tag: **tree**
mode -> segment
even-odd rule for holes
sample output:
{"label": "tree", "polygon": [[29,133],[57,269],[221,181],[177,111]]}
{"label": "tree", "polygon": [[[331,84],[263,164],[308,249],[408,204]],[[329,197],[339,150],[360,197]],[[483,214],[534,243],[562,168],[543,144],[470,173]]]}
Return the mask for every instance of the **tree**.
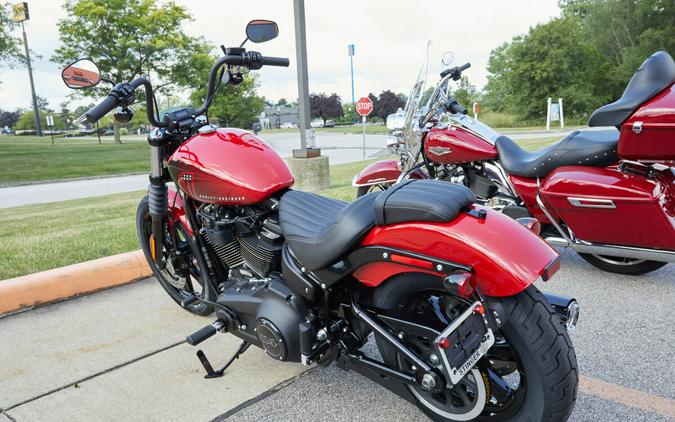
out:
{"label": "tree", "polygon": [[20,39],[11,35],[11,31],[18,25],[13,21],[9,11],[9,3],[1,2],[0,5],[0,64],[6,63],[12,66],[21,62],[23,62],[24,58],[20,50]]}
{"label": "tree", "polygon": [[0,110],[0,128],[9,127],[14,127],[18,120],[21,114],[21,110],[12,111],[14,112]]}
{"label": "tree", "polygon": [[377,97],[371,93],[369,97],[373,103],[373,111],[371,115],[379,117],[386,122],[388,115],[396,112],[399,108],[403,108],[405,105],[405,96],[402,94],[396,94],[389,90],[387,90],[380,93],[378,97]]}
{"label": "tree", "polygon": [[607,61],[589,41],[578,18],[572,17],[563,17],[531,28],[528,34],[514,38],[510,43],[500,46],[491,53],[488,69],[491,73],[485,88],[487,103],[501,110],[513,112],[523,120],[543,119],[546,113],[546,97],[564,98],[566,115],[579,119],[585,117],[597,107],[607,102],[611,96],[606,88],[607,80]]}
{"label": "tree", "polygon": [[289,105],[288,101],[284,98],[282,98],[278,100],[276,104],[277,107],[288,107]]}
{"label": "tree", "polygon": [[[20,115],[15,127],[16,130],[36,130],[35,122],[35,118],[33,110],[24,110]],[[54,119],[54,129],[59,130],[64,129],[64,123],[61,119],[59,115],[53,115]],[[41,110],[39,114],[41,123],[43,127],[47,127],[46,117],[49,113]]]}
{"label": "tree", "polygon": [[[61,43],[51,60],[64,66],[81,57],[90,57],[97,62],[102,72],[112,80],[117,82],[130,81],[141,75],[148,75],[161,81],[171,79],[188,86],[194,78],[192,67],[193,61],[207,60],[209,48],[202,39],[186,35],[181,27],[192,19],[186,9],[171,1],[162,4],[157,0],[67,0],[64,7],[68,16],[58,22]],[[106,87],[91,90],[81,90],[77,92],[91,96],[102,96]],[[116,125],[116,141],[120,142]],[[141,101],[144,95],[139,94]]]}
{"label": "tree", "polygon": [[325,126],[325,121],[328,119],[341,117],[344,114],[342,106],[341,98],[335,93],[328,95],[324,93],[318,94],[310,94],[310,113],[312,118],[321,118]]}
{"label": "tree", "polygon": [[675,9],[671,0],[614,0],[610,1],[596,0],[562,0],[561,5],[563,15],[573,17],[579,20],[588,39],[611,64],[607,69],[608,79],[605,89],[609,90],[611,99],[615,99],[620,96],[630,78],[644,60],[653,53],[660,50],[666,51],[672,54],[675,52]]}
{"label": "tree", "polygon": [[[256,94],[257,86],[257,75],[251,74],[246,74],[242,83],[235,85],[221,85],[214,95],[213,101],[208,112],[210,120],[217,119],[221,125],[233,127],[251,128],[253,123],[257,121],[260,114],[264,109],[264,100]],[[191,98],[194,107],[200,107],[206,95],[206,88],[200,88],[193,93]]]}
{"label": "tree", "polygon": [[479,96],[474,85],[471,85],[467,77],[466,76],[462,76],[459,82],[459,87],[454,90],[452,94],[455,99],[462,105],[469,110],[471,110],[474,102],[478,101]]}

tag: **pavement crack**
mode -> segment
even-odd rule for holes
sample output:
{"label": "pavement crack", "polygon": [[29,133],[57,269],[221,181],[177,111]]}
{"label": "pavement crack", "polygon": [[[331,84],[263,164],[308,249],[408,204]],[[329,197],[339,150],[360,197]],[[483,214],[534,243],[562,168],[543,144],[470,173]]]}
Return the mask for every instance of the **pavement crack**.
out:
{"label": "pavement crack", "polygon": [[18,422],[17,419],[10,415],[4,410],[0,409],[0,414],[4,415],[12,422]]}
{"label": "pavement crack", "polygon": [[145,354],[122,363],[95,373],[67,384],[32,397],[28,399],[12,405],[2,410],[2,413],[9,417],[13,422],[17,422],[6,413],[6,412],[13,409],[50,395],[73,386],[90,380],[142,360],[178,346],[185,343],[185,339],[159,349]]}
{"label": "pavement crack", "polygon": [[211,422],[220,422],[226,420],[242,410],[254,404],[271,396],[289,386],[304,377],[309,375],[321,367],[316,366],[278,384],[255,397],[241,403],[235,407],[220,415],[213,419]]}

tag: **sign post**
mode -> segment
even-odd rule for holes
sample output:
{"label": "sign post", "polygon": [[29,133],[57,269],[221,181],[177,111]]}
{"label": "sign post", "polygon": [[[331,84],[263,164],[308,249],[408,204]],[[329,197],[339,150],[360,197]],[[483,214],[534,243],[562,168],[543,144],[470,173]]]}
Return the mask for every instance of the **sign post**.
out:
{"label": "sign post", "polygon": [[47,115],[46,120],[47,125],[51,135],[51,142],[53,146],[54,144],[54,119],[52,115]]}
{"label": "sign post", "polygon": [[362,117],[363,131],[363,160],[367,159],[366,158],[366,123],[367,117],[373,110],[373,103],[371,99],[367,97],[361,97],[356,103],[356,112]]}
{"label": "sign post", "polygon": [[354,86],[354,74],[353,61],[353,57],[355,53],[355,45],[353,44],[349,44],[348,47],[348,54],[350,58],[351,78],[351,89],[352,99],[352,103],[353,105],[355,101]]}
{"label": "sign post", "polygon": [[547,100],[547,107],[546,128],[547,132],[550,128],[551,122],[555,121],[559,121],[561,129],[564,128],[564,124],[563,107],[562,98],[558,98],[558,103],[553,103],[552,98],[548,97]]}
{"label": "sign post", "polygon": [[474,102],[473,105],[473,111],[474,119],[477,120],[478,120],[478,116],[480,112],[480,105],[478,102]]}

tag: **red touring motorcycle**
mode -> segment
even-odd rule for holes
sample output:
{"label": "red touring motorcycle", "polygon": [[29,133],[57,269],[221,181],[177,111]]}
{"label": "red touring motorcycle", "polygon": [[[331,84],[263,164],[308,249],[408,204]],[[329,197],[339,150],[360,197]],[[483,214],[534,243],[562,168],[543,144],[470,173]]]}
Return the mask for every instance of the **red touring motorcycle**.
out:
{"label": "red touring motorcycle", "polygon": [[[261,348],[274,360],[328,365],[335,361],[345,369],[355,369],[415,404],[435,420],[566,420],[576,400],[578,378],[576,357],[567,331],[577,323],[578,307],[574,300],[540,293],[531,283],[549,279],[559,267],[559,255],[537,235],[507,216],[474,204],[474,195],[464,186],[430,180],[405,182],[383,193],[368,194],[350,204],[291,188],[294,179],[283,159],[261,138],[248,131],[210,126],[206,113],[221,80],[226,85],[242,81],[241,71],[269,66],[289,66],[289,59],[264,56],[240,47],[227,49],[211,68],[205,104],[168,113],[161,121],[156,117],[152,85],[145,77],[116,85],[105,100],[84,115],[92,123],[114,109],[117,118],[128,122],[138,87],[144,87],[149,121],[156,127],[147,137],[151,147],[151,172],[147,198],[141,202],[137,215],[138,231],[143,249],[159,282],[174,300],[190,312],[204,316],[215,311],[216,321],[187,337],[188,343],[195,346],[218,332],[228,332],[244,340],[232,358],[220,369],[214,369],[201,349],[197,354],[209,378],[222,376],[227,367],[252,344]],[[247,41],[262,42],[277,37],[276,23],[258,20],[247,25]],[[360,350],[373,332],[382,360],[367,356]],[[71,67],[97,67],[88,60],[75,63]]]}
{"label": "red touring motorcycle", "polygon": [[634,75],[620,100],[594,111],[588,125],[603,127],[574,131],[558,143],[536,152],[523,151],[514,141],[466,115],[466,109],[448,94],[450,80],[457,80],[469,64],[445,70],[428,103],[421,107],[426,69],[424,65],[406,108],[403,141],[394,144],[401,154],[401,160],[385,160],[371,165],[355,177],[353,184],[359,188],[359,195],[388,186],[405,178],[432,178],[463,184],[475,193],[481,203],[515,218],[534,217],[542,227],[542,235],[550,244],[571,247],[590,263],[604,270],[626,274],[640,274],[655,270],[670,262],[675,262],[675,78],[675,61],[665,52],[658,52],[647,59]]}

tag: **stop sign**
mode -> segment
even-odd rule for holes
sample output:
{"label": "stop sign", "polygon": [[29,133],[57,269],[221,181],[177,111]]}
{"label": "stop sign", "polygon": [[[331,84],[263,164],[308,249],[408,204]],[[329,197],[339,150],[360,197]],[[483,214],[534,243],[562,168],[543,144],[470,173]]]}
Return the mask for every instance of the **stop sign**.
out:
{"label": "stop sign", "polygon": [[364,116],[364,117],[369,115],[373,110],[373,103],[371,99],[367,97],[361,97],[356,103],[356,111],[359,115]]}

